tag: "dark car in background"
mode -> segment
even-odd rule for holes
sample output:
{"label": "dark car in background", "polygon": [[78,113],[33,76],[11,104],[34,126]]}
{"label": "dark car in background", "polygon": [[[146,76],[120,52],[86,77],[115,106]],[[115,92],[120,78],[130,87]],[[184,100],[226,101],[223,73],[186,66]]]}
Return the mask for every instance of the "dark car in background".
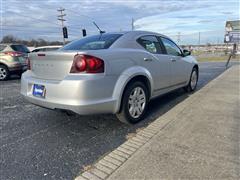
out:
{"label": "dark car in background", "polygon": [[10,76],[12,74],[21,75],[27,68],[28,53],[30,52],[28,48],[24,45],[20,44],[0,44],[0,80],[7,80]]}

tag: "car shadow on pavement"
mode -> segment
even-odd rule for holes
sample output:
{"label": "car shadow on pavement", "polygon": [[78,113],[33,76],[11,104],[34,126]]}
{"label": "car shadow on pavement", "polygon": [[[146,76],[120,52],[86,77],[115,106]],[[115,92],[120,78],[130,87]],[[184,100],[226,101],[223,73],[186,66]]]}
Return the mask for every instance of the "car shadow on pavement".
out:
{"label": "car shadow on pavement", "polygon": [[7,84],[9,83],[16,82],[20,81],[21,77],[21,76],[16,75],[12,75],[6,80],[0,81],[0,85]]}
{"label": "car shadow on pavement", "polygon": [[188,97],[191,94],[185,93],[185,90],[180,89],[163,96],[157,98],[153,100],[149,103],[149,108],[146,115],[146,118],[142,121],[134,125],[127,125],[120,122],[118,120],[114,115],[105,115],[83,116],[77,116],[73,117],[72,122],[76,126],[69,126],[70,129],[66,129],[64,130],[82,134],[82,136],[88,136],[82,132],[81,127],[85,127],[88,129],[87,134],[91,131],[93,132],[91,137],[84,142],[85,151],[82,151],[83,155],[85,158],[81,160],[79,158],[78,165],[79,169],[74,172],[73,177],[80,173],[87,167],[95,162],[100,158],[114,149],[120,145],[129,137],[135,134],[137,130],[145,127],[156,119],[158,118]]}
{"label": "car shadow on pavement", "polygon": [[20,80],[21,78],[21,76],[19,75],[11,75],[8,80],[8,81],[15,80]]}
{"label": "car shadow on pavement", "polygon": [[[0,128],[1,132],[0,141],[0,148],[2,161],[0,162],[1,168],[0,174],[2,179],[14,179],[19,176],[22,179],[72,179],[82,172],[84,168],[94,163],[100,158],[120,145],[132,134],[134,134],[137,130],[147,126],[150,123],[172,109],[179,103],[191,95],[180,89],[155,99],[150,102],[146,117],[144,120],[134,125],[126,125],[122,123],[113,115],[96,115],[82,116],[78,115],[72,116],[68,116],[64,113],[50,110],[33,105],[26,101],[19,95],[20,87],[20,81],[17,76],[9,81],[1,81],[0,84],[3,92],[0,103],[2,107],[2,114],[0,117],[1,123]],[[220,74],[225,70],[224,66],[212,63],[208,64],[201,64],[202,68],[197,91]]]}
{"label": "car shadow on pavement", "polygon": [[2,177],[5,179],[10,179],[17,176],[23,179],[72,179],[82,172],[86,166],[91,165],[104,155],[119,146],[128,138],[130,134],[134,134],[139,128],[145,127],[150,123],[168,111],[190,95],[181,90],[178,90],[155,99],[150,102],[146,117],[144,120],[134,125],[127,125],[122,123],[113,115],[97,115],[81,116],[79,115],[69,116],[61,112],[45,109],[28,103],[20,97],[19,102],[24,102],[21,106],[3,111],[4,125],[3,123],[4,132],[1,137],[1,151],[5,159],[3,165]]}

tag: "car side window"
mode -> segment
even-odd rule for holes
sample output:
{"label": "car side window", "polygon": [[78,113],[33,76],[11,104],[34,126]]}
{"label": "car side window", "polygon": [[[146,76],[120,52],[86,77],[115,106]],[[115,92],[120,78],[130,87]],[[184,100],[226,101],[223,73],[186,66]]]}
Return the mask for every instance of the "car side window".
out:
{"label": "car side window", "polygon": [[155,36],[149,35],[145,36],[144,36],[137,39],[137,42],[142,46],[148,51],[152,53],[157,53],[162,54],[163,52],[163,51],[160,44],[158,40]]}
{"label": "car side window", "polygon": [[182,54],[181,50],[180,49],[175,43],[168,39],[163,37],[160,37],[161,40],[167,52],[167,54],[175,56],[181,56]]}

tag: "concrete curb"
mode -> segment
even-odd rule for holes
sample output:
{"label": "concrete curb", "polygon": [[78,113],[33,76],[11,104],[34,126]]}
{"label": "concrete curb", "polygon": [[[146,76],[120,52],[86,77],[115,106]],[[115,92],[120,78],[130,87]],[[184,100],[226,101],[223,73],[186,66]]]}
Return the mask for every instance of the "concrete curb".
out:
{"label": "concrete curb", "polygon": [[177,120],[177,115],[179,114],[194,103],[211,89],[212,86],[217,82],[227,73],[231,70],[234,66],[229,68],[223,73],[204,87],[182,102],[177,105],[172,109],[151,123],[145,128],[136,133],[136,135],[125,142],[117,148],[105,156],[97,162],[88,170],[82,173],[82,174],[75,178],[75,180],[97,180],[106,179],[117,169],[121,166],[138,150],[153,138],[156,134],[161,133],[161,130],[167,126],[171,122]]}

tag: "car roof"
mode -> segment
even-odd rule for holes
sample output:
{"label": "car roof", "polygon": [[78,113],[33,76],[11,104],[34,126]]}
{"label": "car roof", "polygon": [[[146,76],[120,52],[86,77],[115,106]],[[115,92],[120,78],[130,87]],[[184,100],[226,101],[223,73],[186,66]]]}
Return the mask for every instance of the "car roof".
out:
{"label": "car roof", "polygon": [[131,31],[127,31],[113,32],[109,32],[103,33],[107,35],[108,34],[119,34],[126,35],[126,34],[134,36],[139,36],[148,34],[151,35],[156,35],[166,37],[168,36],[155,32],[147,31],[138,30],[135,30]]}
{"label": "car roof", "polygon": [[167,36],[160,33],[148,31],[136,30],[132,30],[134,31],[128,31],[114,32],[104,33],[107,34],[124,34],[122,35],[127,34],[134,36],[138,36],[148,34],[152,35],[156,35],[160,36],[167,37]]}
{"label": "car roof", "polygon": [[52,46],[40,46],[35,48],[35,49],[48,48],[59,48],[63,46],[60,45],[56,45]]}

